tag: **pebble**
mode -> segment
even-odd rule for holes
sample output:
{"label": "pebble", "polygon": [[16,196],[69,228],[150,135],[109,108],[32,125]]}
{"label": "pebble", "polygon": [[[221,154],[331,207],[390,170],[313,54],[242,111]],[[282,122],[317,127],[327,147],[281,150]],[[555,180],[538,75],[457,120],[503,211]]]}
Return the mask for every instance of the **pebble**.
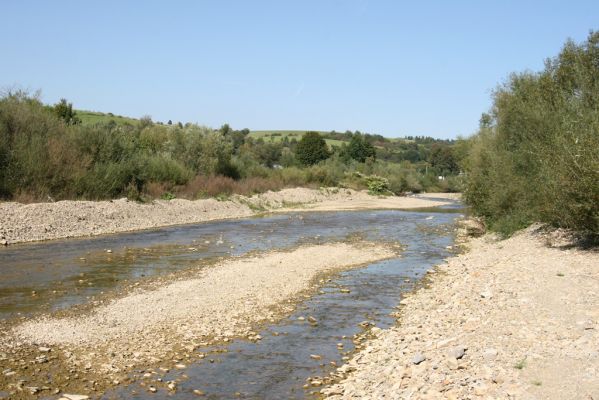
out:
{"label": "pebble", "polygon": [[449,355],[454,358],[457,359],[461,359],[465,354],[467,348],[465,346],[461,345],[457,346],[456,346],[450,350]]}
{"label": "pebble", "polygon": [[63,393],[62,398],[70,400],[88,400],[90,396],[78,394],[64,394]]}
{"label": "pebble", "polygon": [[483,357],[484,359],[489,361],[495,359],[498,353],[496,349],[492,348],[486,348],[483,353]]}
{"label": "pebble", "polygon": [[416,353],[411,360],[412,363],[416,365],[417,365],[425,361],[426,359],[426,358],[423,354],[419,353]]}

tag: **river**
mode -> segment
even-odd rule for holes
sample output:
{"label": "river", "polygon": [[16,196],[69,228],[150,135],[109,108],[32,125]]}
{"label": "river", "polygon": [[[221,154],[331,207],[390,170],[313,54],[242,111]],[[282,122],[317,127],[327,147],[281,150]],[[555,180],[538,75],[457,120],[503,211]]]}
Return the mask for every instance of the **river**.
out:
{"label": "river", "polygon": [[[352,337],[364,329],[359,325],[364,320],[384,329],[396,321],[391,315],[404,292],[412,290],[427,270],[451,254],[454,237],[454,221],[463,212],[458,203],[441,208],[405,211],[398,210],[321,212],[301,212],[211,223],[177,226],[139,232],[11,246],[0,251],[0,262],[3,278],[0,282],[0,319],[23,318],[84,303],[98,294],[117,290],[125,283],[186,268],[214,257],[241,255],[249,252],[293,247],[305,243],[322,243],[358,237],[370,241],[398,242],[405,248],[400,257],[344,272],[323,286],[319,293],[301,303],[292,315],[264,329],[260,334],[264,338],[259,342],[235,341],[226,346],[199,350],[208,353],[208,357],[181,370],[166,372],[159,379],[178,381],[175,398],[197,398],[193,390],[201,389],[209,399],[246,398],[276,399],[285,398],[304,398],[320,388],[304,388],[307,378],[326,375],[335,369],[331,362],[341,365],[354,348]],[[105,394],[104,398],[154,398],[158,395],[172,395],[165,391],[153,395],[135,383],[128,386],[119,386]],[[306,322],[309,315],[317,320],[317,325]],[[322,360],[311,359],[312,354],[322,355]],[[349,293],[341,293],[340,287],[349,289]]]}

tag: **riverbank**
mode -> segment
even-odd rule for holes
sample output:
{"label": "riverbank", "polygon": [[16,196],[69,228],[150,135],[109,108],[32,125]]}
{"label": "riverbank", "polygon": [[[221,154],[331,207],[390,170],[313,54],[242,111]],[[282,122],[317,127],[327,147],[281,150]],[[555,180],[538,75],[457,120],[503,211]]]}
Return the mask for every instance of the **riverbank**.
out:
{"label": "riverbank", "polygon": [[599,399],[599,251],[575,248],[568,236],[558,232],[548,233],[532,227],[503,242],[489,235],[469,241],[467,253],[452,258],[428,275],[428,284],[400,301],[398,326],[385,330],[373,329],[374,337],[346,364],[335,373],[338,383],[321,391],[332,399],[370,399],[391,398],[434,399],[495,398],[530,399]]}
{"label": "riverbank", "polygon": [[6,244],[98,235],[124,232],[176,225],[246,217],[267,212],[295,210],[320,211],[369,209],[405,209],[440,206],[448,203],[455,198],[455,194],[433,194],[414,197],[379,197],[348,189],[330,188],[321,190],[302,188],[294,188],[247,197],[235,195],[228,200],[205,199],[192,201],[182,199],[166,200],[158,200],[145,204],[123,199],[107,201],[61,201],[53,203],[43,203],[25,204],[5,202],[0,204],[0,243]]}
{"label": "riverbank", "polygon": [[[46,395],[58,391],[76,391],[88,394],[99,393],[109,387],[155,374],[158,370],[184,369],[185,365],[205,356],[201,349],[213,343],[225,343],[239,337],[255,341],[261,339],[255,332],[264,322],[273,322],[290,313],[298,300],[313,293],[328,276],[340,271],[396,256],[395,246],[360,242],[302,246],[291,250],[273,251],[229,258],[214,264],[152,280],[139,287],[135,284],[122,294],[96,301],[81,310],[68,310],[62,315],[46,315],[5,328],[0,335],[0,364],[3,373],[0,377],[0,386],[13,392],[17,398],[26,398],[32,394]],[[141,376],[133,371],[143,367]]]}

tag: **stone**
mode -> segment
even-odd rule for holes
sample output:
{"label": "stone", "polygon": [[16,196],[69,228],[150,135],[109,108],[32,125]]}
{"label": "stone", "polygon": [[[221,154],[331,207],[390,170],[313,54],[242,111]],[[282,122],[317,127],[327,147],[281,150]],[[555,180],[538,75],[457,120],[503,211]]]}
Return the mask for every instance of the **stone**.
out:
{"label": "stone", "polygon": [[480,293],[480,295],[482,298],[486,298],[489,299],[493,297],[493,295],[491,291],[487,290],[484,291]]}
{"label": "stone", "polygon": [[345,294],[352,292],[348,289],[344,288],[339,290],[341,291],[339,292],[343,293],[347,293]]}
{"label": "stone", "polygon": [[451,357],[447,359],[447,365],[450,370],[457,370],[459,366],[457,359]]}
{"label": "stone", "polygon": [[426,358],[423,354],[419,353],[416,353],[411,360],[412,363],[416,365],[420,364],[421,363],[426,360]]}
{"label": "stone", "polygon": [[323,389],[323,390],[321,393],[329,395],[342,395],[344,392],[343,387],[340,385],[334,385],[327,389]]}
{"label": "stone", "polygon": [[156,387],[152,386],[151,386],[147,389],[152,393],[156,393],[157,391]]}
{"label": "stone", "polygon": [[74,394],[63,394],[62,397],[67,399],[70,400],[88,400],[89,398],[90,397],[86,395]]}
{"label": "stone", "polygon": [[317,360],[321,360],[322,358],[322,356],[320,355],[311,354],[310,357],[312,359]]}
{"label": "stone", "polygon": [[484,350],[483,354],[483,358],[488,361],[495,359],[498,353],[496,349],[492,348],[488,348]]}
{"label": "stone", "polygon": [[482,383],[477,385],[474,388],[474,394],[477,396],[484,396],[488,391],[488,389],[486,385]]}
{"label": "stone", "polygon": [[451,349],[449,353],[450,356],[456,359],[460,359],[464,356],[467,349],[466,347],[462,345],[458,345]]}
{"label": "stone", "polygon": [[205,392],[201,391],[203,390],[198,389],[194,389],[193,392],[195,395],[200,396],[205,396]]}

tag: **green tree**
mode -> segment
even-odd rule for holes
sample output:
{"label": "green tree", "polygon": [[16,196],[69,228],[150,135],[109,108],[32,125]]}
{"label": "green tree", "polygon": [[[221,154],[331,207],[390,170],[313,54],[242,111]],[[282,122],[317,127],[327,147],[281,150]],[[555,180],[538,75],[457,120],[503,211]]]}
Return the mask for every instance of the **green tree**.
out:
{"label": "green tree", "polygon": [[454,155],[453,150],[450,146],[436,144],[432,144],[431,151],[429,159],[431,165],[439,174],[444,175],[450,175],[459,173],[459,167]]}
{"label": "green tree", "polygon": [[376,159],[376,152],[374,146],[368,141],[359,133],[355,133],[352,137],[348,146],[347,151],[350,157],[355,160],[359,162],[364,163],[370,157],[372,160]]}
{"label": "green tree", "polygon": [[469,156],[465,163],[468,180],[464,196],[475,212],[484,217],[491,228],[507,234],[536,221],[544,222],[557,226],[599,235],[599,32],[592,32],[583,44],[567,41],[558,56],[548,60],[542,72],[512,74],[507,82],[496,89],[490,115],[481,119],[480,131],[471,141]]}
{"label": "green tree", "polygon": [[256,159],[262,164],[270,168],[277,164],[281,158],[282,154],[282,146],[277,143],[266,143],[262,144],[257,144],[252,147],[252,151]]}
{"label": "green tree", "polygon": [[58,103],[54,105],[53,109],[54,113],[68,125],[75,125],[80,123],[82,121],[76,116],[76,112],[73,109],[72,103],[68,103],[66,99],[62,98]]}
{"label": "green tree", "polygon": [[327,147],[326,142],[318,132],[314,132],[306,132],[302,137],[295,148],[296,157],[300,163],[306,166],[313,165],[328,158],[330,154]]}

